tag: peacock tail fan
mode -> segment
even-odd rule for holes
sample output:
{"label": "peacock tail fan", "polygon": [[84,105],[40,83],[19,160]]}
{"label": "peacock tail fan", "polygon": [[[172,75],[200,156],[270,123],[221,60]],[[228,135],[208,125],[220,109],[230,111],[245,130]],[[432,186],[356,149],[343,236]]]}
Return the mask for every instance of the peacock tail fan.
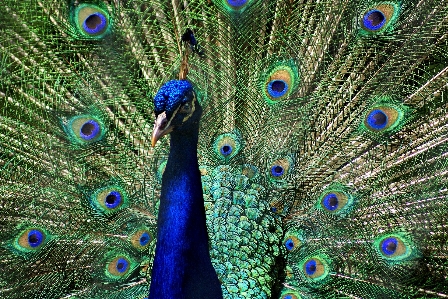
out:
{"label": "peacock tail fan", "polygon": [[[218,0],[166,1],[32,0],[3,0],[0,6],[0,271],[0,298],[147,298],[154,254],[162,176],[168,156],[169,140],[165,137],[151,148],[151,132],[155,121],[153,99],[162,84],[177,77],[182,67],[183,54],[188,54],[188,76],[203,111],[200,123],[198,153],[212,262],[221,283],[224,298],[448,298],[447,156],[448,1],[430,0],[373,1],[369,0],[302,1]],[[191,32],[185,47],[180,40],[188,28]]]}

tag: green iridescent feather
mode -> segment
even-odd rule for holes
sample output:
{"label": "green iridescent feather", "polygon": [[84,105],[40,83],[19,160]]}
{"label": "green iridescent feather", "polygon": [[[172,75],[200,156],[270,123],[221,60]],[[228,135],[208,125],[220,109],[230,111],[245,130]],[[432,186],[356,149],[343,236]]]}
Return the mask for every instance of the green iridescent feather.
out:
{"label": "green iridescent feather", "polygon": [[[443,298],[448,296],[447,158],[448,2],[444,0],[356,1],[229,1],[225,0],[159,1],[154,0],[114,1],[3,0],[0,9],[0,265],[0,298],[144,298],[148,295],[154,251],[161,182],[169,151],[168,137],[151,148],[151,132],[155,119],[152,99],[162,84],[177,77],[184,52],[188,51],[188,79],[193,83],[203,109],[200,125],[198,151],[212,262],[222,284],[224,298]],[[200,48],[180,45],[180,38],[187,28],[192,30]]]}

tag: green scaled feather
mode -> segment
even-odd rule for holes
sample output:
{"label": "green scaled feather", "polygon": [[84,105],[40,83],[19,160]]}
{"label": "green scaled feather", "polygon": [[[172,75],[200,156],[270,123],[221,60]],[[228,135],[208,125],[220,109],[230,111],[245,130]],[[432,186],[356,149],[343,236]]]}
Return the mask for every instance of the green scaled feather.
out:
{"label": "green scaled feather", "polygon": [[207,221],[211,246],[211,253],[212,262],[223,285],[223,293],[225,297],[230,298],[242,293],[247,297],[254,296],[264,297],[271,295],[272,286],[281,273],[276,264],[282,252],[280,245],[280,240],[282,233],[280,222],[269,214],[269,207],[267,202],[264,188],[254,182],[241,172],[240,168],[233,168],[223,165],[211,170],[204,171],[203,182],[206,186],[204,194],[205,198]]}

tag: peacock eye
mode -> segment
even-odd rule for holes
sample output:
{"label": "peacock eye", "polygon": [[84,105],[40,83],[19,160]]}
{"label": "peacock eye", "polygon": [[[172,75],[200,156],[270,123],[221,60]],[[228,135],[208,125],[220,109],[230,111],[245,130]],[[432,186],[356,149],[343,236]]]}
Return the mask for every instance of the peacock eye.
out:
{"label": "peacock eye", "polygon": [[280,179],[284,176],[290,172],[292,165],[292,161],[287,155],[286,157],[277,159],[270,164],[269,171],[271,178],[276,179]]}
{"label": "peacock eye", "polygon": [[290,252],[296,251],[298,249],[304,244],[304,240],[303,235],[302,233],[298,231],[293,229],[293,230],[286,232],[285,237],[283,240],[283,243],[287,251]]}
{"label": "peacock eye", "polygon": [[276,79],[275,80],[271,80],[268,84],[267,90],[269,95],[273,98],[279,98],[286,94],[286,93],[288,90],[288,84],[284,80],[280,80]]}
{"label": "peacock eye", "polygon": [[376,130],[381,130],[385,128],[387,126],[388,122],[388,118],[387,114],[383,111],[379,109],[374,109],[369,113],[367,117],[366,122],[371,129]]}
{"label": "peacock eye", "polygon": [[84,37],[98,39],[102,38],[106,34],[110,31],[110,17],[106,11],[95,5],[89,4],[83,4],[75,8],[73,18],[75,23],[77,26],[79,34]]}
{"label": "peacock eye", "polygon": [[336,194],[334,193],[328,193],[324,198],[322,202],[323,206],[329,211],[333,211],[337,209],[339,205],[339,200]]}
{"label": "peacock eye", "polygon": [[363,23],[364,27],[370,30],[378,30],[382,28],[386,21],[386,17],[385,17],[384,13],[379,10],[375,9],[374,9],[365,13],[363,17]]}
{"label": "peacock eye", "polygon": [[127,260],[123,258],[121,258],[117,260],[115,264],[116,269],[119,273],[123,273],[127,271],[129,266],[129,264]]}
{"label": "peacock eye", "polygon": [[223,156],[227,156],[231,154],[233,150],[232,146],[229,144],[224,144],[220,149],[220,151]]}
{"label": "peacock eye", "polygon": [[285,171],[284,170],[283,166],[279,165],[273,165],[271,168],[271,172],[272,176],[277,177],[279,177],[283,175]]}
{"label": "peacock eye", "polygon": [[116,269],[119,273],[123,273],[128,270],[129,264],[126,259],[122,258],[121,258],[116,261]]}
{"label": "peacock eye", "polygon": [[317,252],[313,255],[307,257],[303,259],[298,263],[297,268],[295,267],[298,271],[294,271],[294,275],[299,275],[304,281],[308,283],[309,287],[315,288],[327,282],[331,279],[330,273],[332,270],[332,261],[325,253],[321,252]]}
{"label": "peacock eye", "polygon": [[295,299],[302,298],[299,294],[291,290],[290,291],[289,289],[287,293],[282,293],[281,298],[282,299]]}
{"label": "peacock eye", "polygon": [[403,126],[410,118],[411,108],[395,100],[388,96],[383,96],[376,99],[376,103],[369,107],[365,112],[359,127],[359,133],[366,133],[369,137],[380,140],[384,139],[400,130]]}
{"label": "peacock eye", "polygon": [[30,247],[34,248],[39,246],[43,243],[44,239],[44,236],[42,232],[38,230],[31,230],[28,234],[28,243]]}
{"label": "peacock eye", "polygon": [[22,233],[19,237],[17,241],[18,247],[24,250],[29,250],[27,251],[35,250],[39,248],[45,243],[46,235],[44,231],[40,229],[36,228],[32,228],[34,229],[29,229]]}
{"label": "peacock eye", "polygon": [[231,8],[236,9],[240,9],[246,5],[248,1],[249,0],[226,0],[227,3]]}
{"label": "peacock eye", "polygon": [[21,254],[27,254],[39,251],[48,242],[51,237],[44,229],[33,227],[26,229],[20,233],[12,243],[11,249],[16,253]]}
{"label": "peacock eye", "polygon": [[376,250],[383,259],[387,262],[391,264],[398,264],[404,261],[412,260],[413,259],[419,257],[419,252],[416,248],[409,236],[399,232],[397,233],[392,233],[384,235],[377,237],[374,241],[374,246]]}
{"label": "peacock eye", "polygon": [[143,246],[147,245],[151,239],[148,233],[146,232],[144,233],[140,236],[139,241],[140,245]]}
{"label": "peacock eye", "polygon": [[387,238],[381,242],[381,250],[384,255],[389,256],[393,255],[396,251],[398,246],[398,239],[396,238]]}
{"label": "peacock eye", "polygon": [[116,279],[120,279],[126,277],[130,270],[133,263],[133,262],[129,257],[122,255],[121,256],[117,256],[114,258],[108,263],[106,268],[107,270],[106,274],[111,278]]}
{"label": "peacock eye", "polygon": [[230,160],[233,157],[238,154],[242,146],[242,140],[240,135],[236,130],[235,132],[227,133],[222,134],[217,137],[214,142],[214,150],[218,157],[226,161]]}
{"label": "peacock eye", "polygon": [[146,249],[153,239],[152,235],[148,229],[144,228],[137,231],[130,236],[130,240],[133,246],[137,249],[142,250]]}
{"label": "peacock eye", "polygon": [[292,174],[293,174],[294,161],[294,157],[288,154],[271,162],[267,168],[266,166],[266,174],[268,175],[269,179],[273,184],[279,188],[284,187],[287,182],[286,178]]}
{"label": "peacock eye", "polygon": [[343,217],[347,216],[352,210],[356,202],[356,197],[350,191],[350,189],[345,186],[338,183],[334,183],[322,193],[316,203],[316,207],[324,212]]}
{"label": "peacock eye", "polygon": [[291,62],[280,62],[272,65],[270,70],[262,75],[261,79],[261,83],[263,87],[263,92],[265,99],[269,104],[273,104],[279,101],[286,99],[294,90],[297,85],[298,79],[299,81],[297,67],[294,62],[290,61]]}
{"label": "peacock eye", "polygon": [[297,237],[293,236],[289,236],[285,241],[284,243],[285,247],[288,251],[292,251],[300,247],[301,246],[301,242]]}
{"label": "peacock eye", "polygon": [[379,245],[379,249],[384,258],[388,259],[392,259],[399,260],[404,258],[410,255],[410,247],[405,240],[397,236],[391,235],[387,236],[380,240]]}
{"label": "peacock eye", "polygon": [[65,130],[69,138],[73,143],[80,144],[89,144],[101,140],[104,135],[105,131],[104,124],[98,119],[90,115],[79,115],[72,118],[68,120],[68,124],[66,125]]}
{"label": "peacock eye", "polygon": [[108,187],[102,188],[94,192],[90,197],[90,201],[93,207],[98,212],[102,214],[107,215],[112,214],[120,210],[125,207],[126,207],[127,203],[127,198],[126,194],[124,190],[117,186]]}
{"label": "peacock eye", "polygon": [[112,252],[114,251],[108,253],[100,260],[98,265],[102,265],[96,269],[102,271],[95,274],[99,277],[101,275],[106,281],[113,282],[122,281],[130,276],[138,266],[137,262],[131,256],[124,252]]}
{"label": "peacock eye", "polygon": [[407,110],[405,106],[397,104],[389,103],[384,103],[375,105],[369,109],[365,115],[364,122],[364,127],[369,131],[375,133],[388,133],[392,132],[396,130],[403,124],[404,116]]}
{"label": "peacock eye", "polygon": [[100,127],[99,123],[95,120],[91,119],[86,121],[81,125],[79,133],[80,137],[85,140],[89,140],[93,139],[99,135],[100,133]]}
{"label": "peacock eye", "polygon": [[107,208],[112,209],[117,207],[121,204],[122,200],[122,198],[120,192],[114,191],[110,191],[106,196],[104,200],[104,204]]}
{"label": "peacock eye", "polygon": [[304,262],[303,265],[303,272],[308,279],[315,280],[319,280],[325,278],[328,274],[328,267],[325,261],[319,257],[312,257]]}
{"label": "peacock eye", "polygon": [[317,265],[316,260],[313,259],[308,261],[305,264],[305,269],[306,275],[311,276],[315,274],[317,270]]}
{"label": "peacock eye", "polygon": [[375,34],[393,29],[393,26],[399,15],[400,9],[400,4],[392,2],[388,3],[380,2],[379,4],[372,6],[363,13],[360,17],[361,33],[363,35],[370,35]]}
{"label": "peacock eye", "polygon": [[97,34],[103,32],[107,25],[107,20],[104,14],[100,12],[94,12],[86,17],[82,25],[84,30],[87,32],[85,33],[93,34]]}

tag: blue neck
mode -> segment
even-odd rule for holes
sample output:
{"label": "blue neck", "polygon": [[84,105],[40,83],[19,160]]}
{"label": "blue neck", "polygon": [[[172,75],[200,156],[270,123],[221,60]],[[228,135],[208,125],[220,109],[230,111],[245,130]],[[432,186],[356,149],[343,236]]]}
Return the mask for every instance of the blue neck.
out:
{"label": "blue neck", "polygon": [[217,299],[222,298],[221,286],[210,260],[208,245],[208,239],[200,173],[198,166],[197,154],[198,126],[187,132],[171,132],[170,151],[169,157],[162,180],[162,187],[158,220],[158,227],[156,251],[152,272],[150,292],[149,299],[177,298],[210,298]]}

